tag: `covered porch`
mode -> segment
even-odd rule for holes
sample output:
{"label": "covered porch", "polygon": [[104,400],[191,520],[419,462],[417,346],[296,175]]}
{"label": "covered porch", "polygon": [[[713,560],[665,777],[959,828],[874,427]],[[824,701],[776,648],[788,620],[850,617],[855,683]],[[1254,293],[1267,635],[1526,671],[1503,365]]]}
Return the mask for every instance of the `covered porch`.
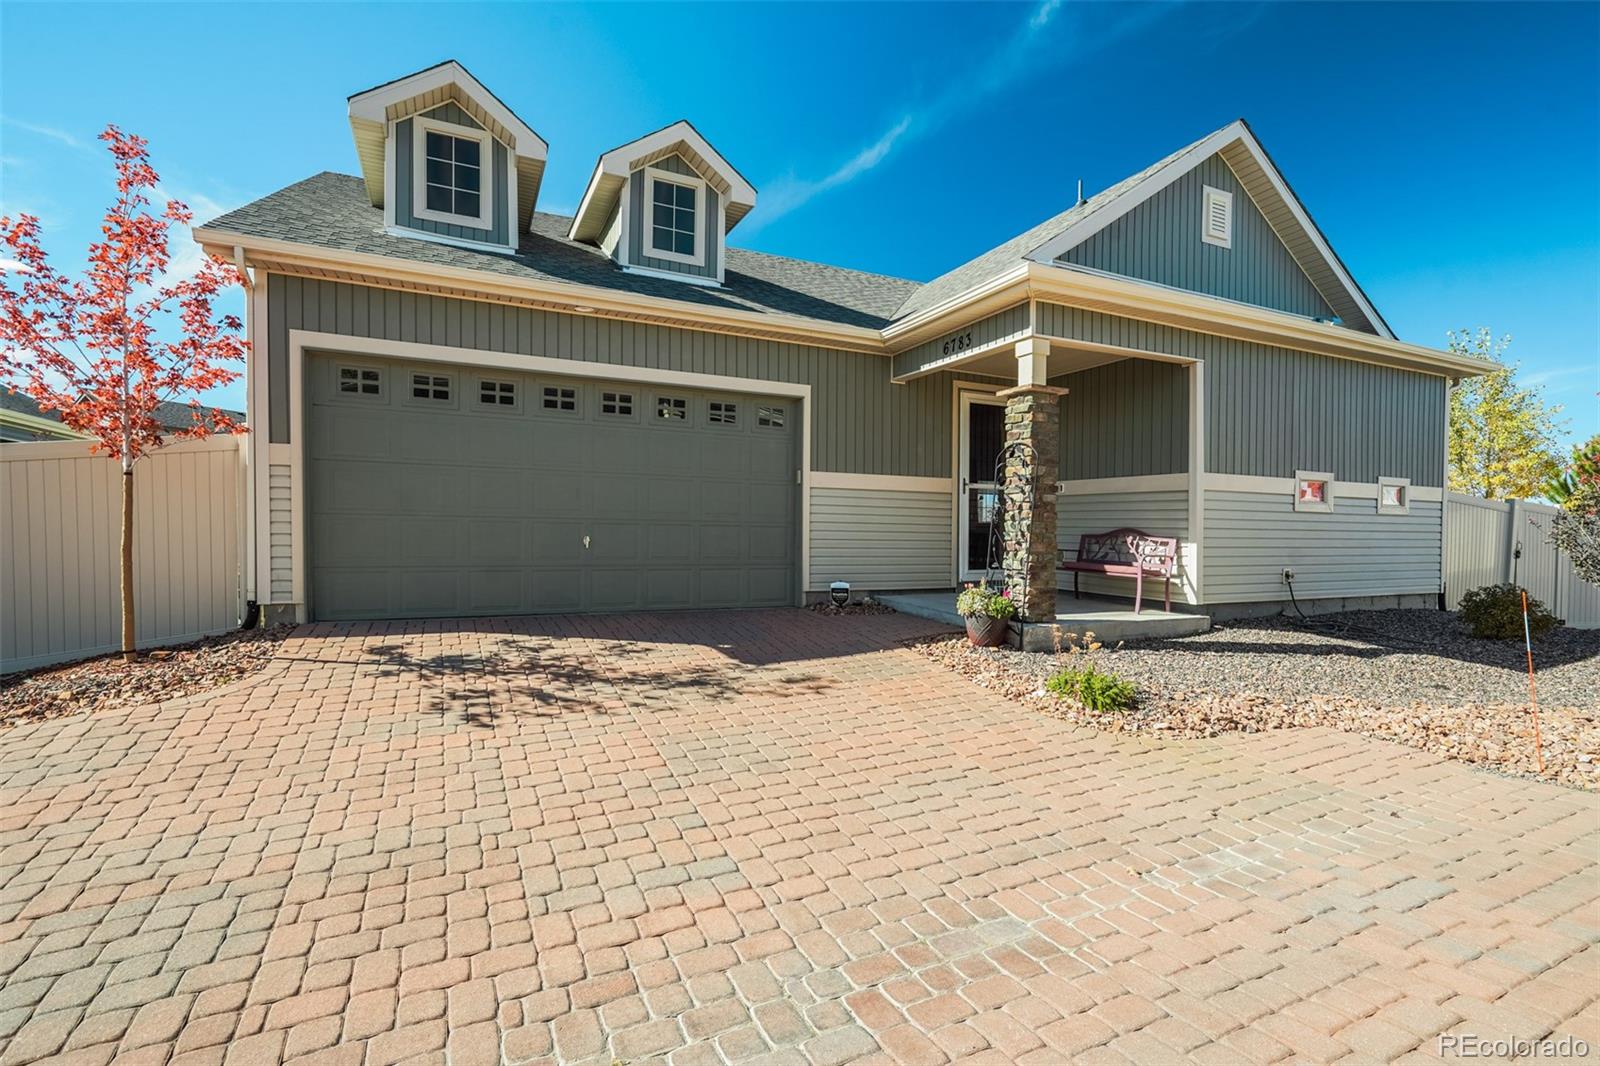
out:
{"label": "covered porch", "polygon": [[[1054,621],[1034,620],[1013,625],[1013,639],[1020,637],[1025,650],[1050,650],[1057,638],[1051,627],[1058,630],[1064,643],[1072,633],[1082,641],[1091,632],[1097,641],[1107,644],[1129,641],[1163,639],[1205,632],[1210,626],[1210,618],[1202,614],[1163,610],[1159,603],[1145,606],[1136,614],[1128,604],[1113,599],[1088,595],[1076,600],[1069,591],[1058,595]],[[876,600],[900,613],[961,626],[965,623],[954,609],[958,589],[881,593]]]}
{"label": "covered porch", "polygon": [[[1199,359],[1067,338],[1043,332],[1032,314],[997,316],[992,339],[979,327],[951,344],[925,345],[897,358],[897,377],[904,381],[938,370],[954,373],[954,571],[957,585],[984,579],[1007,588],[1021,611],[1012,636],[1031,648],[1050,648],[1062,633],[1093,631],[1100,640],[1150,639],[1205,631],[1210,621],[1200,612],[1200,569],[1203,363]],[[954,592],[932,591],[878,597],[905,612],[955,623]],[[1092,559],[1117,564],[1078,574],[1057,569],[1060,563],[1076,564],[1086,544]],[[1108,558],[1106,546],[1126,542],[1137,547],[1139,567],[1129,572],[1126,558]],[[1141,552],[1156,542],[1163,546],[1158,577]],[[1133,611],[1135,573],[1143,570],[1143,610]],[[1169,578],[1172,610],[1162,608],[1165,578]],[[1074,584],[1081,584],[1084,598],[1073,599]]]}

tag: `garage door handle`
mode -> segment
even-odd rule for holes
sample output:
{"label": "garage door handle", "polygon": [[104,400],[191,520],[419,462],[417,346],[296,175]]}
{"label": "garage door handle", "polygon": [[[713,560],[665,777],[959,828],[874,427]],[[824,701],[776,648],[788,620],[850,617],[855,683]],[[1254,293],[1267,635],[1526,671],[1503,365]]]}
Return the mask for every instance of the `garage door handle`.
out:
{"label": "garage door handle", "polygon": [[583,544],[586,550],[590,548],[591,539],[589,535],[584,535],[582,539],[583,540]]}

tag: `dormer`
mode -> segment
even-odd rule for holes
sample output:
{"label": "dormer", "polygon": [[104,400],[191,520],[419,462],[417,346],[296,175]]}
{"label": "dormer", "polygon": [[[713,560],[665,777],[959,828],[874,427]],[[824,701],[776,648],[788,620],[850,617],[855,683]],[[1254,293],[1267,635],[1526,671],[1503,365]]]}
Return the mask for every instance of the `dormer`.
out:
{"label": "dormer", "polygon": [[598,245],[625,270],[705,285],[722,284],[727,234],[754,207],[756,191],[687,121],[681,121],[601,155],[569,230],[570,239]]}
{"label": "dormer", "polygon": [[383,208],[385,229],[389,234],[500,252],[515,252],[519,234],[530,226],[547,157],[548,144],[463,67],[452,60],[354,95],[348,101],[350,123],[370,201]]}

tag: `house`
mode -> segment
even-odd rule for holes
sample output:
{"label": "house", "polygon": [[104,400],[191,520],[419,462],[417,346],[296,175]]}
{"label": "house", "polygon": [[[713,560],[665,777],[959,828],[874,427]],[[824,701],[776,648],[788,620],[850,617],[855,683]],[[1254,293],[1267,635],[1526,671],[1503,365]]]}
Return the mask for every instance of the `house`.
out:
{"label": "house", "polygon": [[[1005,563],[1029,618],[1054,617],[1056,552],[1085,532],[1131,525],[1181,540],[1178,601],[1215,613],[1279,608],[1293,591],[1302,606],[1436,603],[1440,590],[1447,389],[1482,363],[1398,340],[1335,254],[1247,125],[1238,120],[925,284],[741,249],[729,241],[759,197],[735,163],[686,120],[640,136],[600,155],[572,218],[538,210],[547,142],[500,98],[452,60],[349,97],[348,114],[361,174],[320,173],[195,229],[196,240],[249,277],[249,595],[276,617],[347,619],[798,604],[844,579],[858,591],[952,588],[995,563],[990,526],[1003,511]],[[1129,581],[1089,579],[1084,588],[1127,596]]]}
{"label": "house", "polygon": [[[22,391],[0,387],[0,443],[75,440],[87,439],[84,435],[63,425],[58,411],[43,409],[36,400]],[[166,430],[177,430],[193,424],[195,410],[186,403],[167,401],[159,404],[155,412],[156,419]],[[235,421],[243,423],[245,413],[217,408]]]}

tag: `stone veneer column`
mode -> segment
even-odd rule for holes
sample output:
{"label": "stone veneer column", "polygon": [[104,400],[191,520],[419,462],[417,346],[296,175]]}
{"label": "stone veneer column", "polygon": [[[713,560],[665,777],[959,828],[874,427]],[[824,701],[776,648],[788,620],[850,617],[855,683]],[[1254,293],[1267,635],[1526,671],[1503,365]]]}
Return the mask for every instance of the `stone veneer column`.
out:
{"label": "stone veneer column", "polygon": [[1060,398],[1068,390],[1032,383],[999,392],[1006,399],[1005,420],[1006,457],[1002,490],[1005,504],[1003,535],[1005,580],[1013,598],[1018,601],[1023,621],[1053,623],[1056,614],[1057,518],[1056,499],[1059,456]]}

